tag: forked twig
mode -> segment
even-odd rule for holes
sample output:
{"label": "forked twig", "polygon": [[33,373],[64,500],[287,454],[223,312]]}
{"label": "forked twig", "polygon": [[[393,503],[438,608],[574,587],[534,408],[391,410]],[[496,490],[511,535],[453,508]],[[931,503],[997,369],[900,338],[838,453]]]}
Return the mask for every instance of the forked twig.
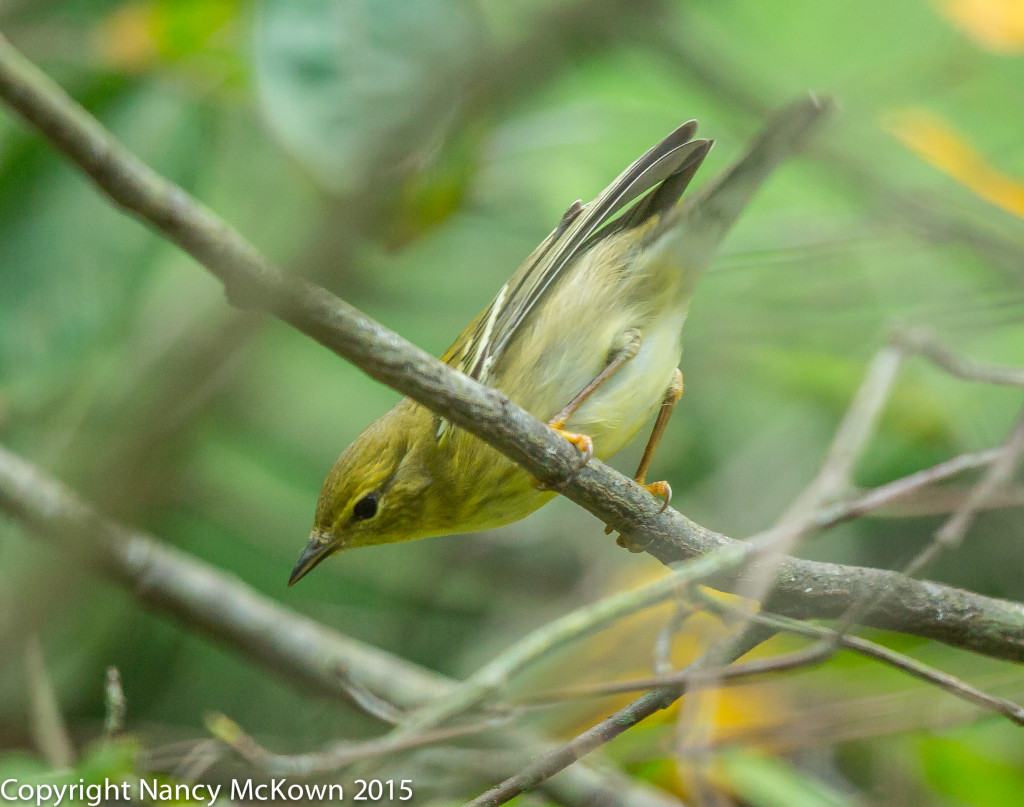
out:
{"label": "forked twig", "polygon": [[289,755],[269,751],[241,729],[237,723],[224,715],[208,715],[206,725],[211,734],[257,768],[273,776],[312,776],[336,772],[354,763],[424,746],[482,734],[508,724],[507,716],[494,717],[473,723],[442,728],[410,736],[397,743],[387,737],[359,742],[335,742],[320,751]]}

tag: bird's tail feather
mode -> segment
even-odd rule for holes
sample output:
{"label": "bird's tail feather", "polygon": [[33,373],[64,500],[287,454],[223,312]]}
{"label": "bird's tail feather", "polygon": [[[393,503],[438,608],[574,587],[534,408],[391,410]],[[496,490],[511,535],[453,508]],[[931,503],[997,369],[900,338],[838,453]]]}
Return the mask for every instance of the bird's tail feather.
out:
{"label": "bird's tail feather", "polygon": [[683,200],[658,223],[647,236],[648,248],[643,252],[649,260],[670,264],[684,271],[687,278],[686,290],[690,291],[713,258],[727,232],[760,186],[782,161],[803,149],[810,138],[835,108],[832,99],[809,94],[775,112],[747,151],[733,166],[709,186]]}

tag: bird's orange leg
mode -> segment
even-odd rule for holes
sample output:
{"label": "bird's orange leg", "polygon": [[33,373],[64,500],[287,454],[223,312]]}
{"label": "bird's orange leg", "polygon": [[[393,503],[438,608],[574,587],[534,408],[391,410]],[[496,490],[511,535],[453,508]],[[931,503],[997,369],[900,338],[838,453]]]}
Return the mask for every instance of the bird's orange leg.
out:
{"label": "bird's orange leg", "polygon": [[[672,489],[669,483],[665,480],[645,484],[646,475],[675,407],[682,395],[683,389],[683,377],[681,371],[676,369],[669,387],[666,392],[651,434],[633,479],[653,495],[665,499],[660,513],[669,506],[672,495]],[[620,535],[617,541],[621,547],[632,548],[626,539]],[[606,534],[611,534],[612,528],[608,525],[605,530]]]}
{"label": "bird's orange leg", "polygon": [[564,426],[596,390],[600,387],[624,365],[635,357],[639,350],[641,340],[639,331],[631,328],[624,332],[622,345],[615,350],[605,368],[578,393],[566,406],[547,422],[548,426],[557,432],[580,450],[583,456],[581,467],[589,461],[593,454],[593,439],[588,435],[566,430]]}

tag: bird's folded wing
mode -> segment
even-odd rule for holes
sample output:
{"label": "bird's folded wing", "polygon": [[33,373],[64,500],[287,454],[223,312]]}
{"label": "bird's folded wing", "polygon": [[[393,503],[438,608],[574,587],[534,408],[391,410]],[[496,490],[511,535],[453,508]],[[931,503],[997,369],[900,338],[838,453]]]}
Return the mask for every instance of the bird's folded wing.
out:
{"label": "bird's folded wing", "polygon": [[[487,383],[495,363],[545,295],[550,292],[559,276],[579,254],[610,234],[641,224],[651,216],[675,204],[711,145],[709,141],[692,139],[698,124],[689,120],[633,163],[594,200],[583,206],[578,200],[567,210],[559,224],[532,253],[500,291],[490,305],[459,338],[442,358],[448,363],[482,383]],[[657,190],[640,200],[632,209],[609,224],[610,219],[624,207],[656,186]]]}

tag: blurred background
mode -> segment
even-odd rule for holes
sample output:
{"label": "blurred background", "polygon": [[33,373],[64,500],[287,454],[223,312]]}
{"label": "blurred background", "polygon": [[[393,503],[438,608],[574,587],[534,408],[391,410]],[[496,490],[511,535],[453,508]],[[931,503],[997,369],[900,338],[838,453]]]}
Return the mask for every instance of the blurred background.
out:
{"label": "blurred background", "polygon": [[[639,154],[689,117],[717,144],[695,183],[707,181],[739,154],[769,109],[811,89],[834,94],[842,110],[808,154],[782,167],[742,218],[695,298],[683,341],[686,390],[651,473],[672,482],[675,507],[707,527],[741,538],[773,523],[816,472],[838,422],[893,320],[923,325],[977,359],[1024,366],[1024,151],[1020,113],[1024,83],[1024,6],[1014,0],[672,1],[330,0],[8,0],[0,3],[0,29],[143,159],[218,212],[288,271],[311,277],[427,350],[440,354],[576,198],[590,199]],[[0,442],[56,475],[108,514],[217,566],[294,610],[443,674],[463,678],[521,635],[578,605],[666,573],[654,559],[621,551],[592,516],[563,500],[502,531],[346,552],[290,590],[284,586],[308,533],[320,483],[338,453],[398,396],[276,320],[231,311],[216,280],[143,226],[115,211],[43,141],[5,111],[0,116]],[[224,712],[273,750],[308,751],[332,739],[378,737],[383,725],[354,706],[310,696],[226,649],[140,607],[4,517],[0,519],[0,776],[53,769],[31,734],[30,682],[36,640],[79,765],[173,769],[206,733],[204,714]],[[879,665],[844,656],[822,668],[727,691],[705,712],[713,755],[707,776],[736,803],[756,805],[1000,805],[1024,803],[1024,738],[1019,729]],[[856,477],[868,487],[1003,439],[1019,407],[1019,392],[955,380],[910,359]],[[650,674],[655,639],[672,614],[660,608],[571,647],[519,684],[523,689]],[[928,576],[1001,598],[1024,599],[1022,512],[1008,508],[983,515],[964,546],[931,569]],[[870,518],[832,530],[801,549],[814,558],[896,568],[929,540],[942,516]],[[694,775],[673,760],[674,711],[631,730],[599,755],[637,779],[693,799]],[[1022,670],[917,639],[868,634],[1006,697],[1024,697]],[[128,704],[126,732],[148,754],[109,761],[90,743],[102,732],[105,669],[119,667]],[[407,758],[390,762],[397,773],[416,771],[417,803],[457,803],[480,789]],[[627,700],[585,701],[538,714],[533,721],[551,737],[569,737]],[[710,626],[697,619],[680,629],[673,656],[683,664]],[[612,463],[631,473],[642,444]]]}

